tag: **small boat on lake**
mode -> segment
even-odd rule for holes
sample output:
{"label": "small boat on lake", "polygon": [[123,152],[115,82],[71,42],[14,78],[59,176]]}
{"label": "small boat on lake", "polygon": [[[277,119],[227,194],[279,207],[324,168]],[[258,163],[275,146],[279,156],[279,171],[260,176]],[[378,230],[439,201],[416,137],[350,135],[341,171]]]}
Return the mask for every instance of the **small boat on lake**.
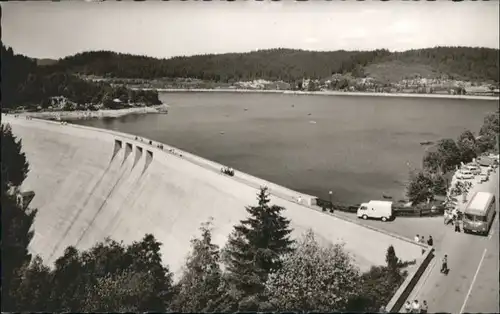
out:
{"label": "small boat on lake", "polygon": [[425,145],[431,145],[435,143],[432,141],[423,141],[425,142],[420,142],[420,145],[424,146]]}

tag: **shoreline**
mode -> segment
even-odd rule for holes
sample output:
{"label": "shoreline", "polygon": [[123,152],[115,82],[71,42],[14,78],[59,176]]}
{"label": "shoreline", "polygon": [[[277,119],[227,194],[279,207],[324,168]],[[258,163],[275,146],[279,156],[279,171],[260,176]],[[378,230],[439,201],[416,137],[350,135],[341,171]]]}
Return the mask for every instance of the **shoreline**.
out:
{"label": "shoreline", "polygon": [[500,100],[500,96],[487,96],[465,95],[432,94],[392,93],[361,92],[322,91],[302,91],[280,90],[263,90],[241,89],[231,89],[227,88],[213,89],[197,89],[153,88],[131,88],[131,89],[154,90],[165,93],[186,92],[207,92],[238,93],[270,93],[279,94],[302,95],[312,95],[335,96],[353,96],[386,97],[417,98],[433,98],[452,99],[475,100]]}
{"label": "shoreline", "polygon": [[137,107],[118,109],[102,109],[95,111],[86,110],[64,111],[53,111],[31,112],[10,113],[21,116],[49,120],[65,120],[69,121],[74,120],[80,120],[98,118],[116,118],[134,114],[163,114],[168,112],[169,105],[164,104],[146,107]]}

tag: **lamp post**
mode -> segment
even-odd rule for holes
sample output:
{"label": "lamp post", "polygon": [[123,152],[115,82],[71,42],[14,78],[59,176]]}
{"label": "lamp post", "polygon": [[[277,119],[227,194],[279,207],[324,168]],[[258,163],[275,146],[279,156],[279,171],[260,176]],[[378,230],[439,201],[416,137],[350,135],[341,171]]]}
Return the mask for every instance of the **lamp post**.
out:
{"label": "lamp post", "polygon": [[334,208],[333,210],[332,196],[333,192],[331,191],[329,191],[329,196],[330,206],[331,206],[330,210],[333,214],[333,212]]}

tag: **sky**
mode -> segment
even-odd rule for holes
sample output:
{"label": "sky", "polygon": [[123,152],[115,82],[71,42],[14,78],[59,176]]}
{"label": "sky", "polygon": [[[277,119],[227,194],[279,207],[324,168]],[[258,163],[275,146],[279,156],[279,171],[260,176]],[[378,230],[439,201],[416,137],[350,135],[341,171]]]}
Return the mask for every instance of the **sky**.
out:
{"label": "sky", "polygon": [[442,46],[463,46],[499,48],[499,1],[483,2],[453,2],[445,0],[435,2],[369,1],[332,1],[314,0],[306,2],[284,1],[276,2],[247,0],[231,2],[219,1],[206,2],[198,1],[93,2],[87,1],[22,1],[2,2],[2,41],[16,52],[36,58],[59,58],[80,52],[94,50],[106,50],[164,58],[213,53],[242,52],[274,48],[289,48],[324,51],[333,50],[368,50],[385,48],[394,51]]}

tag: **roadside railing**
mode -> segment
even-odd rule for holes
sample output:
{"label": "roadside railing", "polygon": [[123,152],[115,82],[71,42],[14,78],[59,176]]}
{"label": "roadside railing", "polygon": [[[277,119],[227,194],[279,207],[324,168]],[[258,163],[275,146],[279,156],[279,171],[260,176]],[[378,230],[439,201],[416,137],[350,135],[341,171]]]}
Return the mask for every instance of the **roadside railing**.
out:
{"label": "roadside railing", "polygon": [[408,275],[403,283],[396,292],[385,308],[390,313],[399,313],[405,302],[408,298],[423,274],[434,257],[434,249],[426,245],[420,244],[423,247],[427,248],[427,249],[423,256],[417,263],[415,268],[413,272]]}

